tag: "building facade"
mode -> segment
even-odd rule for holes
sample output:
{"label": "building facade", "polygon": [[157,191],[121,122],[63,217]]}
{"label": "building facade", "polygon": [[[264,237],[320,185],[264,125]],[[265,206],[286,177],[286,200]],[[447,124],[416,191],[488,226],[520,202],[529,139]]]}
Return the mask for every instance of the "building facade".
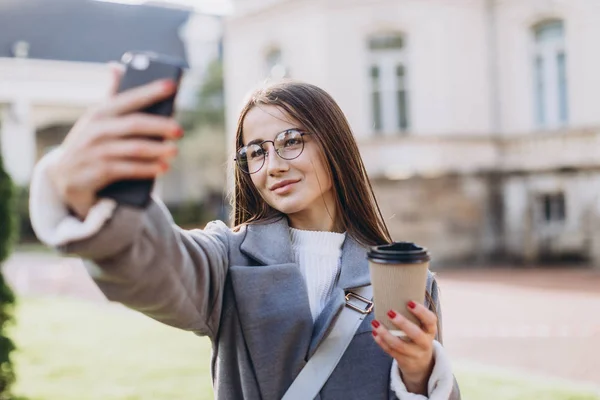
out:
{"label": "building facade", "polygon": [[416,241],[429,247],[441,264],[512,261],[529,263],[570,260],[599,265],[600,199],[600,104],[593,97],[600,88],[600,54],[593,49],[600,36],[600,2],[589,0],[238,0],[225,30],[225,65],[228,132],[232,132],[241,103],[247,92],[267,80],[285,77],[311,82],[330,92],[345,112],[353,128],[387,222],[395,239]]}

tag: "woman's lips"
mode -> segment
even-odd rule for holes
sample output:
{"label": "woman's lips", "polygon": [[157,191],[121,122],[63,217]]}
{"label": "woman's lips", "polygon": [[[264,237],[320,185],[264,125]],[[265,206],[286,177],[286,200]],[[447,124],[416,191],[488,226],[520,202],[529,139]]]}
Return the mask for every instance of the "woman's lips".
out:
{"label": "woman's lips", "polygon": [[277,194],[285,194],[289,192],[293,189],[294,185],[299,181],[285,181],[287,182],[282,182],[282,184],[277,184],[272,191]]}

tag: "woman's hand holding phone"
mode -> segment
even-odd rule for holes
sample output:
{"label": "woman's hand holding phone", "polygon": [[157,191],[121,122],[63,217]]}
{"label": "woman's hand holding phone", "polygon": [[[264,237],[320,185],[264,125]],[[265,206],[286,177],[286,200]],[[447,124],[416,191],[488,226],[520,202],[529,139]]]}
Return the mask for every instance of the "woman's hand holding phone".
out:
{"label": "woman's hand holding phone", "polygon": [[[171,81],[157,81],[116,94],[123,71],[115,66],[111,66],[113,73],[113,87],[110,98],[103,104],[89,110],[78,120],[61,145],[61,152],[49,168],[49,177],[65,203],[79,218],[84,219],[97,200],[97,192],[111,183],[122,180],[133,179],[152,179],[168,170],[171,160],[177,153],[177,148],[174,142],[183,136],[183,130],[173,118],[137,112],[142,109],[172,96],[177,90],[176,83]],[[148,136],[165,140],[161,141],[147,140]]]}

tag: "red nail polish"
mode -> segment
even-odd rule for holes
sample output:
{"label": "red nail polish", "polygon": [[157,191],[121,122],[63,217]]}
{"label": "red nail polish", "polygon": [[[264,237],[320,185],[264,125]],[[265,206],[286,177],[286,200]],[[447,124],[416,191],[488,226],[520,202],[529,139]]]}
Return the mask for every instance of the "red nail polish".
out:
{"label": "red nail polish", "polygon": [[377,336],[377,332],[376,331],[372,331],[372,334],[375,338]]}
{"label": "red nail polish", "polygon": [[410,301],[408,302],[408,306],[410,309],[414,309],[416,307],[416,303],[412,301]]}
{"label": "red nail polish", "polygon": [[387,314],[389,317],[389,318],[393,319],[395,318],[397,314],[392,310],[389,310]]}
{"label": "red nail polish", "polygon": [[184,132],[183,128],[180,127],[175,130],[174,136],[178,138],[180,138],[184,136]]}
{"label": "red nail polish", "polygon": [[371,323],[374,328],[378,328],[380,325],[379,321],[375,320],[374,319]]}
{"label": "red nail polish", "polygon": [[163,82],[163,90],[166,92],[171,92],[176,89],[175,88],[176,86],[174,82],[170,80],[168,80]]}

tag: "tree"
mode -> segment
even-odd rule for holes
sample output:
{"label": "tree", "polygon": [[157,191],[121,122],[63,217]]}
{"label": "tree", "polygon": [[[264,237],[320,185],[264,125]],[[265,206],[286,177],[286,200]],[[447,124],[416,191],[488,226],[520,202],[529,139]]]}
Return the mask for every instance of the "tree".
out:
{"label": "tree", "polygon": [[221,59],[214,59],[208,66],[206,76],[198,94],[198,105],[195,117],[195,126],[211,126],[217,128],[224,129],[225,121],[224,88],[223,65]]}
{"label": "tree", "polygon": [[[6,283],[3,275],[0,269],[0,400],[12,400],[11,388],[15,380],[15,375],[10,356],[15,347],[11,339],[8,337],[6,332],[8,324],[13,321],[13,310],[15,299],[14,295],[10,287]],[[0,157],[0,266],[8,257],[16,234],[15,232],[16,222],[14,210],[14,187],[10,178],[4,169],[1,154]]]}

